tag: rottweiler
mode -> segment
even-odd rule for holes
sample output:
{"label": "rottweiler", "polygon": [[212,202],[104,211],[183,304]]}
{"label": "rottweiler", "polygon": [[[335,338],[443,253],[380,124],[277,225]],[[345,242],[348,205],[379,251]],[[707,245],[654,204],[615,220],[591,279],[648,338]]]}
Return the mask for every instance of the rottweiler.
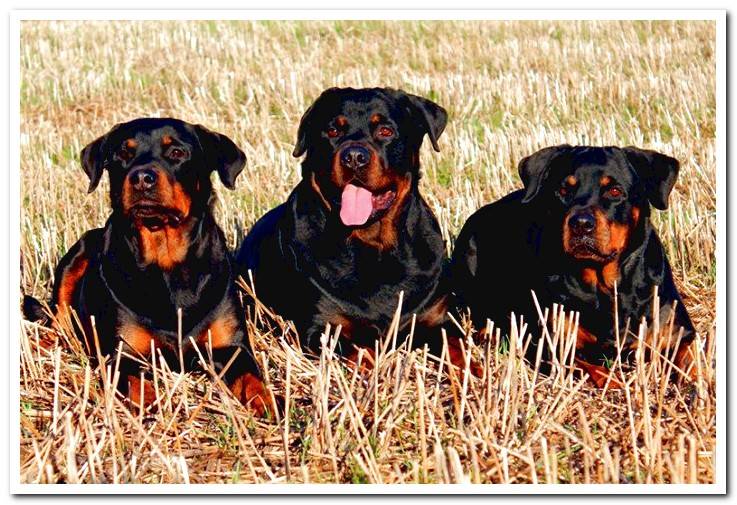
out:
{"label": "rottweiler", "polygon": [[[136,359],[148,359],[153,347],[159,350],[173,370],[180,370],[182,360],[187,371],[199,368],[198,356],[189,339],[193,338],[206,361],[211,348],[214,368],[219,374],[237,351],[236,356],[222,378],[237,398],[260,415],[273,412],[273,403],[254,359],[245,330],[245,315],[241,307],[235,282],[237,271],[228,251],[224,235],[214,218],[212,210],[214,199],[211,172],[216,171],[226,188],[234,189],[236,178],[244,167],[247,158],[231,139],[204,127],[169,118],[139,118],[116,126],[81,150],[81,164],[90,180],[88,193],[98,186],[105,168],[109,175],[112,212],[103,228],[90,230],[64,255],[56,269],[51,306],[58,315],[73,308],[82,324],[81,335],[90,354],[114,356],[122,342],[122,352],[118,390],[136,404],[150,404],[154,391],[149,380],[140,381],[140,367]],[[26,312],[33,317],[33,300],[25,300]],[[94,316],[96,336],[90,318]]]}
{"label": "rottweiler", "polygon": [[566,310],[580,311],[579,328],[576,345],[578,363],[599,384],[608,376],[602,365],[617,355],[614,292],[618,292],[617,313],[625,353],[631,354],[637,338],[630,332],[625,334],[625,324],[636,332],[642,317],[652,324],[653,287],[657,286],[661,307],[659,316],[663,324],[675,309],[675,324],[685,330],[675,358],[676,365],[682,368],[688,365],[688,347],[694,337],[694,328],[674,283],[671,268],[660,240],[650,221],[651,208],[665,210],[679,171],[679,161],[658,152],[632,147],[600,147],[560,145],[545,148],[523,159],[518,168],[524,187],[477,211],[465,223],[455,243],[451,269],[453,288],[461,305],[470,308],[475,327],[482,328],[488,318],[504,329],[512,312],[534,325],[540,320],[530,291],[535,292],[542,308],[562,303]]}
{"label": "rottweiler", "polygon": [[420,148],[426,135],[435,150],[439,151],[438,140],[447,123],[447,111],[429,99],[390,88],[332,88],[325,90],[305,112],[299,125],[294,157],[305,155],[301,165],[301,180],[285,202],[267,213],[254,224],[237,253],[237,262],[253,274],[257,297],[296,326],[303,346],[315,352],[320,349],[320,337],[327,325],[342,327],[337,352],[354,360],[359,349],[374,350],[375,342],[386,335],[397,308],[399,293],[404,292],[399,331],[407,334],[413,314],[417,314],[414,344],[427,343],[433,353],[442,348],[442,328],[448,328],[452,359],[460,363],[459,345],[448,323],[447,256],[438,221],[420,193]]}

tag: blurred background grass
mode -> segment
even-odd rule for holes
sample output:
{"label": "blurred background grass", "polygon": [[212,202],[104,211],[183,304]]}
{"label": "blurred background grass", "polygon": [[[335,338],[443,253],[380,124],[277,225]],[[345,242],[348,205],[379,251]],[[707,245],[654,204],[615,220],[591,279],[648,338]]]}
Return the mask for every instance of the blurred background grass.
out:
{"label": "blurred background grass", "polygon": [[22,23],[21,62],[22,162],[24,283],[33,292],[42,293],[57,259],[86,229],[102,225],[108,212],[106,186],[86,197],[86,179],[78,164],[79,149],[118,122],[141,116],[172,116],[204,124],[228,135],[246,150],[249,161],[234,193],[220,190],[219,217],[233,245],[262,213],[283,200],[298,179],[299,164],[290,156],[300,115],[317,95],[328,86],[392,86],[429,97],[447,108],[451,117],[438,154],[423,148],[423,190],[440,220],[449,245],[467,217],[477,208],[520,186],[515,167],[520,158],[542,147],[561,142],[642,146],[660,150],[681,160],[683,167],[668,213],[656,213],[655,220],[686,293],[705,304],[704,315],[713,314],[715,277],[715,25],[711,22],[632,21],[450,22],[331,21],[317,22],[245,21],[139,22],[32,22]]}

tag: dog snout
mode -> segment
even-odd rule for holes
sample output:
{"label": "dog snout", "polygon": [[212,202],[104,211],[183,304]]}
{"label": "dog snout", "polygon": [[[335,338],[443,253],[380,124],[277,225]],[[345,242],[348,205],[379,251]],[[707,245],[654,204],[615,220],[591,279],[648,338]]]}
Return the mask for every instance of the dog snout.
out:
{"label": "dog snout", "polygon": [[370,164],[371,152],[365,147],[358,145],[349,145],[341,150],[339,156],[340,162],[343,167],[355,171],[363,169]]}
{"label": "dog snout", "polygon": [[148,167],[136,168],[128,174],[129,182],[134,189],[141,191],[149,190],[155,186],[158,178],[156,171]]}
{"label": "dog snout", "polygon": [[588,211],[580,211],[570,216],[568,223],[570,229],[575,233],[581,235],[590,233],[594,231],[596,224],[596,219],[592,212]]}

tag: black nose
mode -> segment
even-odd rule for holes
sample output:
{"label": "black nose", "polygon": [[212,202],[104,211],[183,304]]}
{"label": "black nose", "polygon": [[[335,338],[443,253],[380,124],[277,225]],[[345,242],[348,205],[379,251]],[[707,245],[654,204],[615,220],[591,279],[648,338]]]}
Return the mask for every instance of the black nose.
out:
{"label": "black nose", "polygon": [[596,221],[594,216],[591,212],[584,211],[575,214],[569,218],[569,228],[576,233],[582,234],[591,232],[595,229]]}
{"label": "black nose", "polygon": [[144,190],[151,189],[155,185],[157,178],[156,172],[154,170],[147,168],[139,168],[130,172],[128,176],[130,183],[136,190]]}
{"label": "black nose", "polygon": [[343,167],[355,170],[363,168],[369,164],[371,154],[368,149],[358,145],[352,145],[343,149],[340,154],[340,162]]}

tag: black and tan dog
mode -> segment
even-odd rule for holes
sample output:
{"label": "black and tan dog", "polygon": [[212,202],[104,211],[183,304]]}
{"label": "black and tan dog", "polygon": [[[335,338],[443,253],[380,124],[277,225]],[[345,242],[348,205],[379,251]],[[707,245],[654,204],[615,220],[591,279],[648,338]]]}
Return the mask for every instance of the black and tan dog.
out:
{"label": "black and tan dog", "polygon": [[[665,210],[678,173],[678,160],[657,152],[630,147],[591,147],[562,145],[543,149],[521,161],[518,170],[525,187],[479,210],[468,219],[456,242],[452,262],[454,288],[461,301],[470,308],[476,327],[482,327],[488,318],[504,328],[512,311],[533,323],[539,320],[530,292],[534,289],[542,307],[551,307],[553,303],[561,304],[567,309],[581,312],[577,345],[579,362],[597,381],[606,377],[599,364],[616,356],[613,287],[618,291],[618,320],[623,331],[627,320],[634,331],[644,315],[650,323],[653,306],[653,287],[657,285],[661,306],[660,316],[664,323],[676,304],[675,324],[685,330],[675,361],[680,368],[687,365],[687,349],[694,336],[694,329],[674,283],[668,259],[649,218],[652,207]],[[630,352],[634,344],[632,334],[625,336],[624,350]]]}
{"label": "black and tan dog", "polygon": [[[202,354],[211,347],[213,363],[219,373],[235,352],[239,353],[222,378],[237,397],[261,415],[272,410],[272,399],[262,381],[245,333],[244,311],[240,310],[235,283],[236,273],[222,232],[214,220],[211,209],[213,195],[210,174],[216,170],[224,185],[231,190],[246,161],[244,154],[228,137],[176,119],[142,118],[118,125],[83,149],[81,157],[83,167],[90,180],[89,193],[97,187],[106,168],[109,175],[112,212],[104,227],[87,232],[65,255],[56,269],[52,306],[58,312],[74,309],[82,322],[87,347],[94,356],[96,352],[90,318],[94,316],[101,355],[114,355],[120,342],[124,353],[140,358],[149,357],[152,345],[161,351],[173,369],[180,369],[178,308],[181,312],[182,353],[186,370],[198,367],[197,355],[188,338],[193,336]],[[153,391],[148,380],[140,383],[139,366],[135,360],[123,358],[120,364],[119,390],[136,402],[150,403]],[[34,304],[26,300],[26,308],[32,309]]]}
{"label": "black and tan dog", "polygon": [[[376,340],[386,335],[396,309],[400,291],[404,293],[400,332],[407,332],[413,314],[417,314],[416,344],[426,342],[436,352],[442,344],[440,329],[447,321],[447,290],[442,281],[446,255],[438,222],[419,192],[420,167],[419,150],[426,134],[436,151],[447,120],[446,110],[429,100],[394,89],[378,88],[367,89],[331,88],[322,93],[301,118],[294,156],[306,155],[302,164],[302,179],[285,203],[268,212],[253,227],[241,246],[236,260],[254,275],[257,295],[267,305],[295,323],[303,344],[315,352],[320,346],[320,336],[327,324],[343,326],[338,351],[353,358],[358,348],[373,349]],[[451,354],[458,357],[457,346],[452,345]]]}

